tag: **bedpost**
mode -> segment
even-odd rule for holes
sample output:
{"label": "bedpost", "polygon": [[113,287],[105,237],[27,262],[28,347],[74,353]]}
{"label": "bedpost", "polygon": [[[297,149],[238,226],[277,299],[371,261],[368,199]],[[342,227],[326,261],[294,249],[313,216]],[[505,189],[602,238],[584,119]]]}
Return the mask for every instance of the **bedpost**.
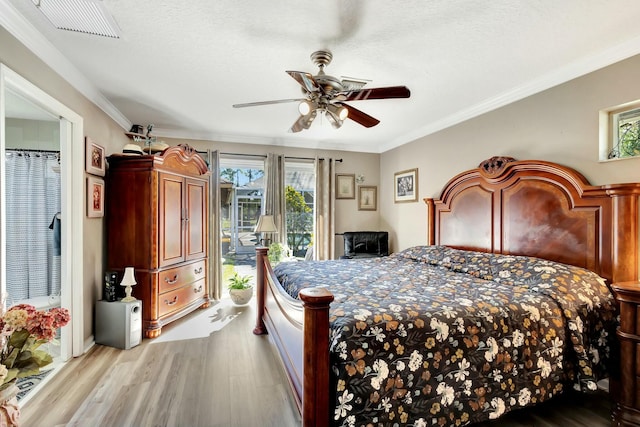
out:
{"label": "bedpost", "polygon": [[436,245],[435,236],[435,203],[433,198],[424,198],[423,200],[427,206],[427,245]]}
{"label": "bedpost", "polygon": [[268,247],[256,247],[256,282],[257,314],[256,325],[253,331],[254,334],[259,335],[266,334],[267,332],[263,319],[265,303],[265,296],[266,290],[264,260],[267,256],[268,251]]}
{"label": "bedpost", "polygon": [[638,235],[638,198],[640,194],[640,187],[637,185],[622,185],[604,186],[608,189],[608,193],[612,198],[613,209],[612,232],[612,262],[613,260],[612,282],[633,281],[638,279],[638,249],[636,236]]}
{"label": "bedpost", "polygon": [[[614,238],[614,264],[617,268],[613,272],[613,281],[617,282],[621,280],[637,280],[638,276],[638,253],[637,240],[631,236],[638,236],[638,193],[620,197],[613,197],[615,217],[620,223]],[[624,218],[626,224],[621,223]],[[626,212],[626,215],[622,215],[621,212]],[[623,260],[619,259],[624,256]]]}
{"label": "bedpost", "polygon": [[329,394],[329,307],[334,298],[333,294],[324,288],[306,288],[299,291],[299,296],[303,303],[304,311],[304,324],[303,395],[303,405],[302,409],[303,427],[328,427],[330,414]]}

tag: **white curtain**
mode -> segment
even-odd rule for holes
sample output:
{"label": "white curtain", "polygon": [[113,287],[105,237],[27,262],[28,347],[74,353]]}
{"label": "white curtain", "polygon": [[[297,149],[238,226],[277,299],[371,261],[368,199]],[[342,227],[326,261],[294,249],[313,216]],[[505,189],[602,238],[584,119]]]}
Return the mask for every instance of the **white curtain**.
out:
{"label": "white curtain", "polygon": [[316,158],[315,162],[316,172],[315,216],[314,239],[314,251],[313,258],[317,260],[323,260],[334,259],[335,253],[335,219],[334,210],[335,192],[334,177],[335,161],[330,158]]}
{"label": "white curtain", "polygon": [[285,161],[284,156],[269,153],[265,162],[265,174],[266,180],[263,210],[262,214],[273,215],[275,224],[278,231],[277,235],[267,236],[271,241],[286,244],[287,240],[286,238],[285,203],[284,183],[285,179]]}
{"label": "white curtain", "polygon": [[58,153],[17,151],[7,150],[5,154],[6,206],[6,225],[7,229],[6,244],[6,272],[7,280],[6,287],[8,295],[7,304],[13,304],[24,299],[50,295],[60,295],[60,232],[62,221],[60,212],[61,206],[61,185]]}
{"label": "white curtain", "polygon": [[219,151],[215,151],[207,150],[207,158],[210,170],[209,191],[209,249],[209,269],[208,273],[209,281],[209,297],[213,299],[220,299],[222,295],[222,270],[221,221],[220,182],[220,162]]}

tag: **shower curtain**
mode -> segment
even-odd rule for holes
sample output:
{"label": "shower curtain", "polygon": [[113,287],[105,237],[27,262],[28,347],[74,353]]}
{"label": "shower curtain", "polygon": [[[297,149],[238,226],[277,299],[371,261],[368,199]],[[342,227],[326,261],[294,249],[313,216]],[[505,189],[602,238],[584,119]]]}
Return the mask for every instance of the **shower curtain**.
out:
{"label": "shower curtain", "polygon": [[61,187],[59,161],[59,152],[18,151],[6,150],[5,155],[6,201],[6,225],[7,231],[6,246],[7,305],[11,305],[25,299],[51,295],[60,295],[60,279],[61,265],[60,261]]}

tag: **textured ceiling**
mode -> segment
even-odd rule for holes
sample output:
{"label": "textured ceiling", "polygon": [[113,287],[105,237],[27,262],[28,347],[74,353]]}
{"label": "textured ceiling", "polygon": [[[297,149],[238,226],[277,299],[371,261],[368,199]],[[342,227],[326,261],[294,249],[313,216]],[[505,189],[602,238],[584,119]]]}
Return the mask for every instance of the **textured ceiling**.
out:
{"label": "textured ceiling", "polygon": [[[102,0],[123,32],[120,40],[54,29],[30,0],[9,0],[3,8],[11,7],[24,21],[0,22],[36,52],[47,52],[45,60],[61,74],[72,79],[85,94],[95,100],[125,128],[134,123],[145,125],[153,122],[156,135],[226,141],[381,152],[622,59],[640,53],[640,3],[635,0],[494,0],[490,1],[468,0],[395,1],[383,0],[281,1],[189,0]],[[412,91],[409,99],[355,101],[350,104],[382,121],[369,130],[348,119],[342,128],[334,130],[324,118],[318,118],[307,131],[289,134],[288,130],[298,117],[296,102],[239,109],[233,109],[231,104],[301,97],[300,86],[284,70],[318,72],[309,55],[320,48],[333,51],[333,61],[326,69],[327,74],[371,80],[366,87],[405,85]],[[33,28],[44,38],[26,37]],[[81,82],[76,71],[87,80]]]}

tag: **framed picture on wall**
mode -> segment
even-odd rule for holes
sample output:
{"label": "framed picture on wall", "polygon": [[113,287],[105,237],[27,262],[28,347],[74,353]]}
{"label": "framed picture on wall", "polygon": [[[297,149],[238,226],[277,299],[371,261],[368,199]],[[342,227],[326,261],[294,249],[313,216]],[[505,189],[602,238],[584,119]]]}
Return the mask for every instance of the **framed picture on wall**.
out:
{"label": "framed picture on wall", "polygon": [[87,177],[87,216],[92,218],[103,217],[104,215],[105,184],[103,179],[92,177]]}
{"label": "framed picture on wall", "polygon": [[336,199],[355,199],[355,174],[336,174]]}
{"label": "framed picture on wall", "polygon": [[101,176],[105,176],[106,169],[105,158],[105,149],[100,145],[96,143],[89,137],[85,137],[86,163],[86,172],[94,175]]}
{"label": "framed picture on wall", "polygon": [[418,200],[418,169],[416,168],[394,173],[394,203],[409,202],[414,202]]}
{"label": "framed picture on wall", "polygon": [[377,210],[377,186],[358,186],[358,210],[364,211],[368,210],[373,211]]}

